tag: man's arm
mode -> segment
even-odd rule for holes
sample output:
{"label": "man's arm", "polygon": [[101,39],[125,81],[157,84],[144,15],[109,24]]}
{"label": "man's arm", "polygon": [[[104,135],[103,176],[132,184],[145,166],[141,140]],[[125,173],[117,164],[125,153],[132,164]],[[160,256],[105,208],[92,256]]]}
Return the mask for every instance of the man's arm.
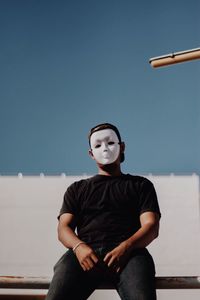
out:
{"label": "man's arm", "polygon": [[66,247],[72,249],[78,245],[78,246],[74,251],[75,254],[80,264],[84,271],[87,271],[93,268],[94,264],[97,263],[98,259],[95,254],[93,250],[87,245],[81,241],[75,233],[75,230],[74,232],[76,226],[75,219],[74,215],[73,215],[69,213],[64,213],[64,214],[60,216],[57,230],[58,232],[58,238],[61,243]]}
{"label": "man's arm", "polygon": [[160,218],[158,214],[153,212],[145,212],[141,214],[140,218],[141,228],[127,240],[125,241],[127,245],[127,246],[130,250],[138,248],[143,248],[149,245],[154,239],[158,237],[159,233],[159,220]]}
{"label": "man's arm", "polygon": [[158,214],[153,212],[145,212],[141,214],[140,219],[141,226],[139,230],[135,233],[128,239],[124,241],[118,246],[111,251],[105,256],[104,260],[108,266],[115,266],[115,268],[118,272],[120,270],[124,263],[127,259],[130,253],[133,249],[142,248],[146,247],[147,246],[157,237],[158,237],[159,229],[159,218],[160,218]]}

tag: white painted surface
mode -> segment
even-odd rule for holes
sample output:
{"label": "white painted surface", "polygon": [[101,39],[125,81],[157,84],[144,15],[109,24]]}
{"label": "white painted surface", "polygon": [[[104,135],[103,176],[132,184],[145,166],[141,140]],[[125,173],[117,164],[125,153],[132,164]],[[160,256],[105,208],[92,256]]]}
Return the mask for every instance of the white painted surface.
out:
{"label": "white painted surface", "polygon": [[193,176],[157,176],[150,178],[156,187],[162,214],[160,230],[160,237],[149,246],[149,248],[155,259],[157,267],[157,271],[159,275],[200,275],[200,238],[199,195],[199,177],[195,175]]}
{"label": "white painted surface", "polygon": [[[63,246],[57,240],[57,216],[62,203],[63,195],[67,187],[74,181],[84,177],[83,176],[31,177],[0,177],[0,235],[1,239],[0,254],[0,275],[11,275],[52,276],[52,267],[65,250]],[[191,176],[148,176],[155,186],[157,191],[162,214],[160,233],[160,238],[153,242],[149,249],[153,256],[156,263],[157,275],[200,275],[200,257],[199,196],[199,177],[195,175]],[[158,291],[159,299],[186,299],[195,300],[200,298],[200,291]],[[88,299],[92,300],[109,299],[120,299],[115,291],[97,291]]]}

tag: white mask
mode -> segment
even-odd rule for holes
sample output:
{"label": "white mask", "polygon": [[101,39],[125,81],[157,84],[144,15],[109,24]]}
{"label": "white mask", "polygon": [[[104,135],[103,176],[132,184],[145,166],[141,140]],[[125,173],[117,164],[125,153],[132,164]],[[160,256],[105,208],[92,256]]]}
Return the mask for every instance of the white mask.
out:
{"label": "white mask", "polygon": [[110,164],[116,161],[119,156],[120,152],[120,148],[119,141],[118,137],[114,130],[110,129],[103,129],[93,133],[90,138],[90,142],[93,155],[96,161],[101,164],[105,165]]}

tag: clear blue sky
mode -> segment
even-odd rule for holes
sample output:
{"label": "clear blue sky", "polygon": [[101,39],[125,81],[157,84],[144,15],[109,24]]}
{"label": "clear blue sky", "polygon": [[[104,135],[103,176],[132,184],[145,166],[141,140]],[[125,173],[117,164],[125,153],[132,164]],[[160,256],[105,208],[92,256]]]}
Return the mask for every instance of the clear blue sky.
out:
{"label": "clear blue sky", "polygon": [[200,47],[200,2],[196,0],[151,1],[115,0],[79,0],[75,1],[53,0],[0,0],[0,135],[0,174],[14,174],[20,172],[27,174],[58,174],[62,172],[69,174],[96,173],[95,163],[87,156],[88,145],[87,134],[90,128],[101,122],[112,122],[118,126],[126,145],[126,159],[122,168],[124,172],[145,174],[150,172],[154,174],[164,174],[172,172],[176,174],[200,173],[200,60],[158,69],[152,69],[148,62],[150,57]]}

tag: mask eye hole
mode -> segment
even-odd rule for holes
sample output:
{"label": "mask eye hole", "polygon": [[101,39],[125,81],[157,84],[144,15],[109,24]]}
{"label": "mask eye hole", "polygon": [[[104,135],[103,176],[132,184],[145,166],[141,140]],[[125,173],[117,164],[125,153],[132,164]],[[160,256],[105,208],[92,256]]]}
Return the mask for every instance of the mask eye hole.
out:
{"label": "mask eye hole", "polygon": [[98,144],[93,147],[96,149],[100,147],[102,145]]}
{"label": "mask eye hole", "polygon": [[107,143],[109,144],[107,145],[114,145],[116,143],[112,141],[111,141]]}

